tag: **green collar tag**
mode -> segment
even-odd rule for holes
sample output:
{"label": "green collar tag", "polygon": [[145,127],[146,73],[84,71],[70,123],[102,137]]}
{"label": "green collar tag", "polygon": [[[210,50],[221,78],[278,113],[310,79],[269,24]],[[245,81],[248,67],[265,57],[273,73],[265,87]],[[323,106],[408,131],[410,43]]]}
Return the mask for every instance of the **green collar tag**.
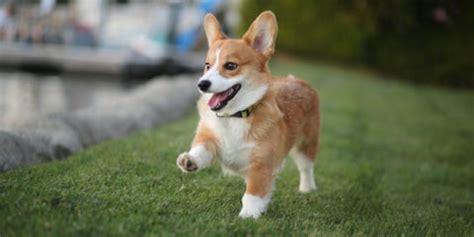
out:
{"label": "green collar tag", "polygon": [[254,106],[253,105],[242,111],[239,111],[233,114],[223,113],[225,114],[220,114],[217,112],[216,111],[216,116],[220,118],[226,117],[230,117],[245,118],[249,117],[251,112],[254,108]]}

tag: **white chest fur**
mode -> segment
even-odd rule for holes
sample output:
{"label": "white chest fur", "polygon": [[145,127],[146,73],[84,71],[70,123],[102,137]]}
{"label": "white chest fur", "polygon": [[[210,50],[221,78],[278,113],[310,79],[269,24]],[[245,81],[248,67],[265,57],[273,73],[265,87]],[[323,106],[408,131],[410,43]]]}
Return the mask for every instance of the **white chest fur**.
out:
{"label": "white chest fur", "polygon": [[224,172],[229,174],[238,175],[244,175],[249,165],[251,151],[254,146],[254,143],[248,141],[247,136],[251,125],[244,119],[240,118],[220,118],[216,116],[214,112],[209,111],[204,114],[204,118],[211,129],[215,134],[219,143],[219,151],[220,155],[219,159]]}

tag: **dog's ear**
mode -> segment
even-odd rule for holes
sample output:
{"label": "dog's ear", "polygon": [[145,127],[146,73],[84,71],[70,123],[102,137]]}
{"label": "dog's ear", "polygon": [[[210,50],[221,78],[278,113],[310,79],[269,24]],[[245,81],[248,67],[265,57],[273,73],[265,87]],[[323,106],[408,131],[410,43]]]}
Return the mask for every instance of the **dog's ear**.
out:
{"label": "dog's ear", "polygon": [[226,38],[225,34],[222,31],[219,23],[215,16],[209,13],[205,16],[204,21],[204,27],[206,35],[208,42],[208,46],[211,47],[212,43],[218,40],[221,40]]}
{"label": "dog's ear", "polygon": [[275,46],[275,42],[277,34],[278,29],[277,22],[275,15],[270,11],[265,11],[260,14],[254,21],[251,25],[248,30],[244,35],[242,39],[246,41],[249,45],[257,51],[262,54],[268,59],[273,55]]}

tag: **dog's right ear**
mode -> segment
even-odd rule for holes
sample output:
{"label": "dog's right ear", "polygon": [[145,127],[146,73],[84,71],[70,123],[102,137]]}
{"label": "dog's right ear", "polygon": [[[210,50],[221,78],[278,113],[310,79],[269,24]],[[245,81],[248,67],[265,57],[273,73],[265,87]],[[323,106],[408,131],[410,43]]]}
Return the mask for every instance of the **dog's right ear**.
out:
{"label": "dog's right ear", "polygon": [[204,27],[206,35],[208,42],[208,46],[211,47],[212,43],[218,40],[221,40],[226,38],[225,34],[222,31],[220,25],[215,16],[209,13],[205,16],[204,21]]}

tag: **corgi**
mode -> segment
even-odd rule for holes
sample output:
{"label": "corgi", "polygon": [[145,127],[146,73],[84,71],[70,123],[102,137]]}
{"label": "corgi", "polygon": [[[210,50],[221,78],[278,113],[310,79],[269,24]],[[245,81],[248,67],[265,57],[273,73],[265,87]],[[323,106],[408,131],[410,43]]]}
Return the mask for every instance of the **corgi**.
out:
{"label": "corgi", "polygon": [[195,172],[208,167],[214,159],[218,160],[225,173],[241,176],[245,180],[246,190],[242,198],[242,206],[239,216],[243,218],[259,218],[266,210],[271,198],[276,176],[282,168],[285,157],[289,154],[296,164],[299,171],[299,191],[305,193],[316,189],[313,173],[313,165],[318,151],[320,126],[319,99],[318,93],[305,82],[290,75],[286,77],[273,77],[267,64],[274,52],[277,29],[276,16],[270,11],[265,11],[258,16],[241,39],[229,39],[224,35],[216,18],[211,14],[205,15],[204,26],[209,48],[204,68],[204,73],[197,83],[201,96],[197,103],[200,118],[190,151],[179,154],[176,163],[183,172]]}

